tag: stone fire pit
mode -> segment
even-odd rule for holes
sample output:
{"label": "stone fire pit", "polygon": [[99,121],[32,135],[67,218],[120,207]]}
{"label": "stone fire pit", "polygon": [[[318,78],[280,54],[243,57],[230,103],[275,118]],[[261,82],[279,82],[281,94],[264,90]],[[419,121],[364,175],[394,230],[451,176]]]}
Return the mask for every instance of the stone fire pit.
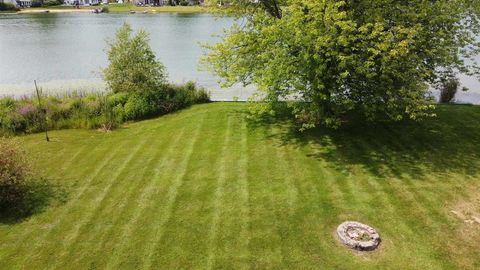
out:
{"label": "stone fire pit", "polygon": [[358,222],[352,221],[346,221],[338,226],[337,230],[337,234],[340,241],[347,246],[353,249],[361,251],[370,251],[376,249],[380,243],[380,239],[379,235],[376,230],[369,226]]}

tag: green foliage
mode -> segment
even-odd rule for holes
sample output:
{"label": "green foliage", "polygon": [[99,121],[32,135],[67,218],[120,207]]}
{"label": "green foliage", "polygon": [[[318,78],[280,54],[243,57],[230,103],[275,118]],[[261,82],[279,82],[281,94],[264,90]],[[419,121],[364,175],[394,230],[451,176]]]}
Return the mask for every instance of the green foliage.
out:
{"label": "green foliage", "polygon": [[[131,93],[123,92],[107,94],[89,94],[73,93],[62,96],[50,96],[44,97],[42,102],[47,114],[47,125],[49,129],[81,128],[111,130],[126,121],[143,119],[158,116],[184,108],[197,103],[205,103],[210,101],[209,94],[204,88],[198,88],[193,82],[189,82],[179,86],[166,84],[160,90],[140,93],[136,92]],[[24,133],[42,132],[44,117],[35,98],[29,98],[15,99],[7,97],[0,100],[0,134],[9,135]]]}
{"label": "green foliage", "polygon": [[27,186],[27,182],[31,176],[31,171],[29,163],[24,152],[20,147],[18,143],[8,139],[0,138],[0,209],[7,207],[13,207],[15,203],[21,201],[25,195],[25,187]]}
{"label": "green foliage", "polygon": [[119,92],[121,93],[116,93],[108,95],[107,100],[107,102],[113,106],[121,105],[125,105],[125,104],[129,98],[129,94],[124,92]]}
{"label": "green foliage", "polygon": [[148,41],[148,34],[143,31],[139,31],[136,35],[132,36],[132,29],[128,24],[124,24],[118,31],[114,40],[108,42],[109,49],[107,53],[109,62],[109,66],[103,70],[103,76],[110,90],[115,93],[121,92],[138,93],[152,91],[157,91],[165,85],[166,79],[165,68],[156,58],[154,53],[150,47]]}
{"label": "green foliage", "polygon": [[188,82],[184,85],[179,86],[170,84],[165,86],[164,91],[150,92],[141,94],[137,93],[130,95],[124,107],[125,118],[128,120],[137,120],[168,113],[199,103],[205,103],[210,101],[209,94],[202,88],[198,89],[193,82]]}
{"label": "green foliage", "polygon": [[10,3],[6,3],[0,2],[0,11],[17,11],[20,9],[18,8],[14,5]]}
{"label": "green foliage", "polygon": [[31,7],[41,7],[42,5],[42,1],[40,0],[33,0],[31,3]]}
{"label": "green foliage", "polygon": [[443,81],[442,82],[440,92],[440,103],[451,103],[454,98],[457,92],[460,85],[460,81],[456,78],[450,78]]}
{"label": "green foliage", "polygon": [[63,1],[59,0],[54,0],[52,1],[44,1],[42,6],[47,7],[54,6],[58,6],[63,4]]}
{"label": "green foliage", "polygon": [[201,88],[197,90],[195,94],[196,94],[196,99],[195,103],[199,104],[204,103],[209,103],[211,101],[210,98],[210,94],[206,89],[202,88]]}
{"label": "green foliage", "polygon": [[52,187],[49,182],[42,178],[35,176],[26,153],[18,140],[4,138],[0,137],[0,223],[6,223],[15,222],[44,209],[52,199],[57,199],[64,201],[64,192],[56,192],[61,190]]}
{"label": "green foliage", "polygon": [[153,110],[154,111],[152,107],[155,106],[151,103],[149,103],[148,97],[137,94],[132,94],[129,98],[127,102],[124,107],[125,117],[128,120],[132,120],[139,119],[150,114]]}
{"label": "green foliage", "polygon": [[479,74],[476,63],[468,64],[461,60],[475,55],[480,51],[476,36],[480,33],[479,14],[479,2],[471,0],[446,0],[436,1],[424,0],[402,1],[381,0],[377,1],[361,0],[326,1],[308,0],[289,1],[261,0],[256,3],[250,1],[226,1],[233,6],[245,6],[236,10],[245,20],[233,26],[219,44],[205,46],[210,50],[203,61],[211,70],[222,78],[225,86],[241,83],[246,85],[253,84],[259,89],[262,102],[258,104],[257,113],[276,114],[277,103],[286,101],[291,112],[304,129],[320,124],[335,127],[341,125],[347,112],[354,112],[371,120],[384,119],[388,120],[417,119],[433,116],[433,104],[426,98],[427,84],[437,84],[445,74],[463,72],[472,75]]}
{"label": "green foliage", "polygon": [[101,13],[109,13],[110,11],[109,7],[107,6],[102,6],[100,10]]}

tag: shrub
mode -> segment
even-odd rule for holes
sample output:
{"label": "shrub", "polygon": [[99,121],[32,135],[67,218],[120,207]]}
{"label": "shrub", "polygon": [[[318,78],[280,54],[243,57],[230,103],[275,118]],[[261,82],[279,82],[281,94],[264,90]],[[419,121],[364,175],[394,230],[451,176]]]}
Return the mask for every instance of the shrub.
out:
{"label": "shrub", "polygon": [[33,0],[31,4],[31,7],[40,7],[42,6],[42,2],[38,0]]}
{"label": "shrub", "polygon": [[141,119],[147,117],[153,110],[150,105],[148,101],[146,96],[137,94],[132,94],[125,105],[124,110],[125,119],[128,120],[132,120]]}
{"label": "shrub", "polygon": [[0,2],[0,11],[17,11],[21,9],[18,8],[14,5],[10,3],[4,3]]}
{"label": "shrub", "polygon": [[109,7],[107,6],[102,6],[100,12],[103,13],[109,13],[110,11],[109,12]]}
{"label": "shrub", "polygon": [[7,135],[13,133],[19,132],[23,130],[25,126],[24,120],[18,112],[16,102],[14,99],[8,97],[0,100],[0,126],[2,130],[3,135]]}
{"label": "shrub", "polygon": [[451,103],[456,94],[460,85],[459,79],[455,78],[450,78],[442,81],[441,85],[440,94],[440,103]]}
{"label": "shrub", "polygon": [[211,101],[210,96],[210,94],[206,89],[202,88],[201,88],[196,91],[196,101],[195,103],[199,104],[203,103],[207,103]]}
{"label": "shrub", "polygon": [[61,189],[55,188],[42,178],[36,178],[31,168],[29,160],[25,151],[21,148],[19,143],[15,140],[3,138],[0,137],[0,222],[16,222],[30,215],[42,210],[50,203],[52,199],[57,199],[64,203],[66,193]]}
{"label": "shrub", "polygon": [[[109,130],[128,120],[138,120],[161,115],[181,109],[197,103],[210,102],[209,94],[205,89],[199,88],[192,81],[182,85],[165,84],[162,88],[156,90],[130,93],[124,92],[114,93],[106,95],[102,94],[71,94],[63,96],[47,96],[42,102],[45,109],[48,129],[83,128]],[[35,98],[29,98],[15,99],[7,97],[0,100],[0,134],[9,135],[40,132],[44,130],[43,124],[45,120],[44,112],[40,108]]]}
{"label": "shrub", "polygon": [[8,139],[0,138],[0,208],[3,209],[7,207],[15,207],[18,203],[23,201],[26,190],[27,182],[31,175],[31,170],[24,151],[19,147],[18,143]]}
{"label": "shrub", "polygon": [[38,106],[36,106],[32,103],[26,100],[22,100],[19,104],[16,105],[17,121],[16,129],[20,131],[28,133],[37,132],[41,130],[43,121],[44,121],[42,112],[39,110]]}
{"label": "shrub", "polygon": [[129,95],[130,94],[123,92],[119,92],[121,93],[116,93],[108,95],[107,100],[110,105],[114,106],[121,105],[126,105],[124,104],[128,101]]}
{"label": "shrub", "polygon": [[196,87],[194,83],[192,82],[187,82],[186,84],[182,86],[178,86],[174,87],[173,100],[175,107],[175,109],[178,109],[192,105],[195,102],[196,98]]}
{"label": "shrub", "polygon": [[154,53],[148,43],[149,40],[147,32],[140,31],[132,37],[132,29],[128,24],[124,24],[118,31],[114,40],[108,43],[109,48],[108,53],[109,66],[103,70],[103,76],[109,89],[114,93],[124,92],[131,93],[135,93],[155,91],[162,89],[166,82],[165,68],[161,62],[157,61]]}
{"label": "shrub", "polygon": [[47,6],[45,7],[51,6],[55,6],[62,5],[63,3],[63,1],[59,0],[55,0],[51,1],[45,1],[43,2],[43,6]]}

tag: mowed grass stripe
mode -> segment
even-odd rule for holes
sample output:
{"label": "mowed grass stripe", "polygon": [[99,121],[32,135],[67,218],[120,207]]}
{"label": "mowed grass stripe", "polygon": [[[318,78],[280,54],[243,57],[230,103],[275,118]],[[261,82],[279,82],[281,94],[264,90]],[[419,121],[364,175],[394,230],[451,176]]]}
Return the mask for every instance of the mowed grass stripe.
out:
{"label": "mowed grass stripe", "polygon": [[[41,248],[41,250],[33,250],[34,254],[32,260],[38,263],[38,258],[47,259],[49,258],[43,253],[49,253],[52,247],[56,250],[62,250],[62,248],[58,249],[58,241],[62,243],[61,247],[67,246],[77,238],[80,228],[86,224],[91,219],[98,207],[102,204],[105,197],[116,179],[124,170],[141,148],[146,142],[145,140],[142,144],[138,144],[133,151],[124,149],[124,151],[130,152],[127,158],[123,158],[124,155],[112,160],[112,164],[107,162],[100,167],[100,169],[94,171],[94,173],[88,181],[89,185],[86,189],[82,190],[81,194],[87,196],[91,196],[94,198],[89,198],[88,204],[77,205],[82,208],[77,209],[77,217],[65,219],[62,225],[62,234],[53,234],[41,241],[37,248]],[[116,169],[110,181],[103,181],[103,177],[105,173],[112,169]],[[103,187],[95,187],[104,183],[108,183]],[[102,191],[96,196],[97,192],[99,188]],[[114,166],[110,166],[113,164],[120,164],[118,167]],[[95,185],[90,185],[96,180],[97,180]],[[117,149],[121,149],[124,147],[120,147]],[[66,221],[70,221],[70,223],[64,222]],[[55,256],[58,254],[53,254],[51,255]],[[64,230],[66,226],[68,229]],[[26,260],[30,259],[28,256]],[[119,151],[113,151],[116,153]]]}
{"label": "mowed grass stripe", "polygon": [[154,254],[157,246],[163,236],[165,224],[169,221],[172,214],[174,204],[177,198],[178,190],[183,183],[184,177],[187,172],[187,169],[193,152],[205,120],[205,114],[203,114],[195,131],[187,145],[185,150],[185,155],[176,168],[176,172],[173,181],[172,185],[169,189],[167,195],[166,193],[167,200],[165,204],[162,208],[163,212],[158,212],[161,218],[155,220],[153,228],[159,228],[153,230],[153,234],[145,244],[143,260],[143,269],[151,269],[154,263]]}
{"label": "mowed grass stripe", "polygon": [[[418,235],[419,226],[424,226],[426,217],[423,217],[422,212],[425,210],[423,205],[418,205],[415,207],[408,207],[408,205],[416,201],[407,202],[397,190],[399,187],[403,192],[407,192],[411,188],[406,180],[400,181],[401,185],[396,187],[394,177],[380,177],[375,179],[379,185],[379,191],[384,194],[380,195],[388,200],[389,207],[396,216],[405,217],[400,220],[394,220],[387,223],[383,221],[379,229],[383,232],[385,232],[384,228],[388,229],[388,225],[392,222],[396,224],[395,229],[392,233],[392,235],[400,235],[409,240],[399,242],[398,246],[402,248],[408,249],[408,243],[411,241],[420,241],[424,238],[427,244],[429,236],[423,235]],[[423,249],[412,250],[411,258],[423,252],[424,256],[419,256],[426,259],[419,259],[412,262],[418,267],[425,267],[427,266],[436,268],[441,266],[434,262],[428,259],[434,251],[426,244]],[[367,153],[381,151],[381,149],[376,140],[372,140],[368,137],[358,143],[363,149],[361,151]],[[404,145],[404,147],[409,147],[408,145]]]}
{"label": "mowed grass stripe", "polygon": [[[278,247],[281,257],[280,266],[287,268],[291,267],[293,261],[295,261],[295,251],[296,241],[295,236],[291,233],[295,225],[294,218],[298,208],[297,199],[297,193],[298,191],[293,179],[293,172],[291,166],[286,160],[288,148],[277,138],[281,130],[281,126],[271,126],[268,130],[265,139],[270,140],[270,143],[267,143],[266,153],[271,153],[270,163],[267,162],[265,171],[270,171],[269,176],[266,177],[269,189],[268,194],[272,211],[274,221],[272,231],[278,235],[279,242]],[[290,172],[287,174],[283,173],[286,171]],[[271,137],[273,139],[266,139]]]}
{"label": "mowed grass stripe", "polygon": [[227,117],[227,127],[225,133],[225,137],[223,143],[222,149],[219,156],[220,157],[219,164],[216,165],[218,173],[217,180],[215,186],[213,209],[212,219],[208,238],[208,251],[207,264],[206,269],[212,269],[214,265],[215,255],[217,252],[216,248],[216,244],[218,229],[219,221],[222,210],[225,206],[223,203],[223,197],[225,181],[228,168],[227,167],[227,160],[230,156],[228,152],[231,141],[232,125],[232,121],[231,117]]}
{"label": "mowed grass stripe", "polygon": [[[135,174],[142,172],[140,177],[137,179],[135,184],[125,183],[129,186],[127,194],[120,193],[122,204],[116,209],[121,209],[121,211],[112,213],[106,213],[101,217],[107,221],[111,218],[111,224],[108,230],[104,229],[101,236],[94,236],[87,241],[96,245],[92,247],[88,247],[89,251],[98,261],[94,264],[101,268],[105,268],[109,257],[114,257],[114,252],[110,253],[109,256],[99,256],[102,250],[108,249],[114,251],[121,248],[128,239],[125,230],[128,224],[137,220],[142,211],[141,205],[144,205],[145,198],[150,195],[149,185],[153,182],[158,171],[156,167],[162,159],[171,154],[168,147],[173,148],[177,142],[184,138],[184,130],[183,127],[173,139],[169,137],[153,140],[161,143],[149,145],[150,151],[145,155],[149,157],[145,167],[132,172]],[[79,261],[80,264],[94,263],[88,261],[88,256]],[[75,257],[74,251],[70,256]],[[131,178],[135,178],[134,174]],[[105,210],[110,209],[106,207]],[[113,217],[109,216],[113,214]]]}
{"label": "mowed grass stripe", "polygon": [[[150,136],[146,137],[139,145],[133,157],[134,164],[128,167],[130,170],[126,172],[118,171],[118,175],[111,182],[108,192],[104,194],[102,201],[93,207],[98,208],[92,212],[90,217],[78,231],[75,238],[71,240],[70,246],[65,246],[62,253],[56,256],[56,261],[68,261],[81,264],[80,259],[85,259],[88,261],[83,264],[90,263],[88,259],[92,257],[99,256],[93,244],[101,244],[105,241],[112,241],[110,240],[104,240],[108,227],[114,227],[118,219],[122,217],[122,210],[131,202],[129,199],[132,194],[136,195],[138,191],[134,188],[142,183],[141,179],[136,178],[140,172],[146,173],[152,161],[155,157],[155,152],[154,135],[150,134]],[[82,250],[90,255],[83,258],[78,258],[75,254],[82,252]],[[70,259],[64,260],[62,256],[70,257]],[[55,264],[52,268],[56,268]],[[99,259],[106,257],[102,256]]]}
{"label": "mowed grass stripe", "polygon": [[[77,149],[73,147],[72,149],[76,152],[72,153],[69,151],[71,148],[63,147],[60,151],[51,151],[56,153],[52,157],[49,149],[48,160],[41,160],[46,158],[41,152],[36,155],[40,157],[35,161],[41,164],[43,164],[50,162],[50,160],[56,160],[61,159],[62,161],[59,166],[38,166],[38,170],[42,170],[44,168],[42,173],[46,175],[50,175],[54,174],[54,171],[60,171],[64,172],[69,171],[70,167],[74,164],[74,161],[77,161],[82,158],[84,153],[91,150],[90,149],[88,149],[92,146],[85,144]],[[65,159],[65,156],[69,157]]]}
{"label": "mowed grass stripe", "polygon": [[[165,148],[161,147],[154,148],[156,151],[155,157],[161,156],[160,160],[156,160],[152,169],[153,175],[145,182],[147,182],[140,190],[138,195],[137,204],[127,209],[132,213],[127,213],[125,219],[129,221],[124,224],[120,224],[120,230],[115,234],[118,238],[112,252],[108,257],[102,257],[106,260],[104,268],[107,269],[116,269],[120,260],[124,253],[131,253],[127,250],[129,242],[134,233],[136,228],[142,226],[139,222],[141,216],[145,215],[145,211],[148,207],[154,195],[155,185],[161,183],[158,179],[161,173],[161,168],[165,167],[165,164],[172,155],[173,151],[179,147],[179,142],[186,139],[184,127],[180,132],[171,137],[163,138],[164,142],[169,146]],[[110,241],[106,239],[104,243],[112,241],[109,237]],[[144,177],[148,176],[147,172],[145,172]],[[112,226],[112,234],[114,229]]]}
{"label": "mowed grass stripe", "polygon": [[[323,249],[329,241],[324,235],[329,232],[329,228],[324,224],[330,224],[330,219],[336,215],[331,209],[331,199],[328,195],[332,193],[329,189],[330,184],[321,177],[317,177],[320,171],[325,170],[316,163],[308,163],[302,151],[285,145],[281,150],[282,165],[289,173],[291,181],[289,184],[295,186],[295,207],[294,211],[290,210],[287,217],[288,223],[282,225],[283,243],[283,253],[285,254],[284,263],[285,268],[310,269],[312,265],[318,265],[317,258],[318,252],[326,253]],[[281,217],[281,213],[276,216]],[[303,233],[294,233],[300,231]]]}
{"label": "mowed grass stripe", "polygon": [[[248,132],[247,123],[244,115],[241,115],[241,129],[240,152],[241,154],[238,162],[238,166],[235,166],[238,175],[240,188],[239,191],[240,217],[241,215],[240,221],[241,229],[239,234],[240,242],[235,254],[240,261],[239,269],[245,269],[249,268],[247,263],[250,261],[251,253],[249,249],[250,237],[250,216],[251,214],[249,202],[250,202],[248,169],[249,165],[248,146],[249,148]],[[227,254],[231,256],[232,252]]]}
{"label": "mowed grass stripe", "polygon": [[89,187],[94,178],[102,169],[113,158],[116,151],[112,151],[106,154],[103,154],[108,147],[108,145],[104,144],[105,149],[101,148],[95,149],[91,155],[91,156],[101,155],[100,159],[96,166],[92,168],[86,167],[82,170],[81,176],[87,174],[86,179],[76,191],[75,196],[68,200],[68,202],[60,208],[60,213],[57,213],[53,216],[49,215],[42,219],[42,223],[38,223],[38,226],[31,226],[30,229],[24,231],[12,244],[16,243],[16,248],[9,252],[2,252],[4,256],[1,257],[1,262],[8,262],[7,265],[14,265],[15,263],[9,260],[19,260],[26,259],[27,256],[20,258],[15,255],[22,251],[19,250],[25,249],[31,251],[40,247],[43,242],[53,231],[60,223],[66,221],[64,218],[81,198],[83,194]]}
{"label": "mowed grass stripe", "polygon": [[[413,233],[411,240],[423,241],[430,244],[431,236],[423,234],[418,234],[418,231],[427,228],[431,233],[436,234],[441,233],[441,229],[442,224],[448,224],[448,217],[444,215],[443,211],[438,211],[451,196],[451,191],[458,183],[449,181],[448,177],[432,178],[428,174],[422,175],[419,175],[414,179],[402,176],[384,180],[389,182],[389,187],[388,194],[394,194],[389,197],[396,197],[401,203],[401,209],[396,209],[396,213],[402,216],[408,216],[408,225]],[[430,262],[425,260],[422,264],[434,267],[448,266],[449,262],[438,263],[448,256],[449,253],[442,244],[438,245],[425,246],[424,252],[428,253],[430,257],[435,258],[438,262]],[[411,145],[401,139],[393,144],[395,150],[401,152],[411,152],[415,160],[419,160],[419,152]],[[378,141],[368,141],[369,145],[373,148],[378,149],[382,149]],[[444,182],[449,182],[450,190],[441,190]],[[392,130],[392,138],[401,138],[400,134]],[[434,190],[430,196],[425,196],[426,190]],[[435,153],[436,151],[431,146],[427,146],[430,152]],[[421,263],[418,267],[424,267]],[[408,211],[401,211],[404,209],[408,209]],[[450,267],[455,267],[451,264]]]}
{"label": "mowed grass stripe", "polygon": [[[111,143],[116,143],[118,147],[115,147],[113,151],[111,151],[112,149],[105,144],[103,145],[108,147],[104,148],[95,149],[94,153],[98,155],[107,156],[101,163],[97,163],[101,165],[94,167],[93,173],[86,176],[87,180],[81,182],[80,191],[77,191],[78,196],[74,197],[73,199],[68,201],[68,204],[72,207],[64,209],[67,211],[62,212],[60,218],[57,217],[59,221],[50,226],[50,230],[45,234],[40,236],[44,237],[37,241],[35,247],[38,247],[40,243],[48,239],[45,239],[52,234],[54,229],[62,231],[65,230],[62,228],[66,226],[70,227],[71,226],[64,222],[61,223],[63,215],[70,214],[78,214],[78,209],[74,212],[75,203],[79,200],[86,200],[81,197],[86,191],[92,189],[88,187],[92,184],[96,177],[101,176],[102,171],[106,169],[111,164],[116,164],[115,158],[118,150],[122,149],[127,141],[123,140],[123,136],[118,136],[118,134],[114,134],[114,136],[109,136],[105,139]],[[67,220],[75,221],[79,217],[69,217]],[[162,126],[164,124],[162,123],[154,125],[156,129]],[[91,164],[91,160],[89,160],[89,156],[93,155],[88,155],[86,160],[87,164]],[[52,240],[50,246],[55,244],[58,240]],[[86,172],[88,173],[92,171],[91,169],[87,168]],[[58,224],[64,226],[61,228],[56,228]],[[39,257],[41,256],[38,253],[34,256]],[[105,136],[109,134],[102,134],[99,136]],[[49,249],[43,248],[42,251],[48,250]],[[129,148],[124,151],[129,152]],[[106,152],[111,154],[105,155]],[[103,160],[100,156],[99,160]],[[118,158],[121,159],[122,155]],[[37,259],[32,261],[38,261]]]}
{"label": "mowed grass stripe", "polygon": [[283,260],[282,248],[281,247],[282,240],[278,230],[274,203],[271,185],[276,179],[272,178],[275,168],[274,160],[272,160],[269,145],[263,140],[271,135],[269,128],[268,130],[261,128],[251,132],[253,145],[249,149],[249,155],[251,160],[256,160],[248,166],[249,174],[256,177],[249,178],[249,186],[251,217],[251,227],[250,250],[255,256],[251,258],[251,268],[257,268],[261,269],[272,268],[281,268]]}
{"label": "mowed grass stripe", "polygon": [[[204,268],[207,262],[208,251],[208,235],[214,210],[214,192],[218,174],[216,166],[222,157],[218,154],[222,151],[222,144],[227,123],[228,114],[220,110],[213,110],[207,114],[200,133],[207,140],[199,140],[195,146],[182,183],[178,190],[178,196],[172,207],[170,218],[163,227],[164,234],[159,240],[154,251],[152,268],[160,267],[170,269],[199,267]],[[172,261],[171,258],[179,258]]]}
{"label": "mowed grass stripe", "polygon": [[[50,181],[57,185],[63,186],[65,179],[69,174],[69,170],[74,163],[79,164],[84,158],[82,154],[84,154],[84,151],[90,151],[88,145],[82,145],[65,163],[65,165],[60,168],[56,166],[48,166],[48,163],[55,159],[51,157],[52,152],[56,154],[57,157],[63,159],[63,154],[67,151],[56,151],[58,150],[50,151],[47,149],[43,149],[33,154],[34,156],[32,159],[41,164],[35,166],[37,170],[39,170],[41,175],[45,177]],[[39,220],[35,217],[33,217],[27,221],[29,226],[19,227],[12,227],[12,229],[7,231],[8,232],[1,237],[8,242],[15,242],[12,240],[8,240],[8,237],[12,237],[16,238],[15,241],[21,240],[23,235],[26,235],[35,228],[34,224],[42,223],[42,220]],[[54,173],[60,176],[49,176]],[[0,251],[0,259],[2,253],[4,253]],[[68,149],[67,147],[63,147],[63,149]],[[27,229],[23,232],[22,229]],[[39,145],[42,143],[38,143]],[[61,154],[57,154],[60,152]]]}
{"label": "mowed grass stripe", "polygon": [[[158,229],[157,221],[165,211],[164,208],[167,203],[169,191],[174,184],[175,176],[177,169],[177,165],[181,163],[185,158],[185,154],[182,147],[188,146],[195,138],[191,136],[198,127],[198,121],[189,121],[190,119],[186,119],[188,122],[184,122],[184,126],[189,128],[185,132],[183,137],[176,134],[171,134],[177,138],[168,153],[155,170],[154,180],[147,190],[149,193],[139,210],[142,210],[136,215],[135,224],[128,223],[129,229],[131,229],[128,240],[128,245],[131,249],[120,249],[107,263],[107,269],[130,268],[139,269],[143,264],[145,243],[151,241],[152,233]],[[138,251],[132,253],[132,249]]]}
{"label": "mowed grass stripe", "polygon": [[[225,177],[223,189],[223,194],[220,206],[219,216],[215,234],[215,241],[211,241],[208,248],[210,257],[209,266],[214,269],[249,269],[250,252],[248,247],[249,237],[249,219],[248,168],[248,157],[247,153],[248,145],[246,123],[243,115],[235,114],[229,114],[229,123],[231,131],[228,137],[227,147],[223,150],[227,152],[222,160],[226,171],[223,173]],[[221,172],[220,166],[217,170]]]}

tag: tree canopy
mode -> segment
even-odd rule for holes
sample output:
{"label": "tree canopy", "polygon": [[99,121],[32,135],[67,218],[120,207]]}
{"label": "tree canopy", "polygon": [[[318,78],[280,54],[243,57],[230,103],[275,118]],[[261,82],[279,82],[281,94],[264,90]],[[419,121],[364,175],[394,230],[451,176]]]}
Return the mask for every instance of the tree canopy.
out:
{"label": "tree canopy", "polygon": [[108,41],[108,49],[107,54],[109,62],[109,66],[103,70],[103,76],[110,90],[115,93],[120,92],[145,92],[158,90],[166,83],[167,79],[165,68],[162,63],[157,60],[155,55],[149,44],[149,38],[147,33],[142,30],[132,36],[133,29],[126,23],[117,31],[115,39]]}
{"label": "tree canopy", "polygon": [[346,113],[355,112],[369,119],[418,119],[433,115],[433,104],[427,97],[428,85],[436,85],[447,77],[455,77],[459,72],[478,76],[479,69],[473,58],[479,53],[480,46],[477,37],[480,32],[480,0],[375,0],[263,0],[255,1],[237,0],[225,1],[220,1],[237,15],[238,20],[225,34],[220,43],[209,45],[204,61],[211,70],[222,78],[223,85],[228,86],[239,83],[256,85],[264,101],[260,103],[261,112],[276,112],[279,103],[287,104],[295,118],[306,128],[321,124],[338,127]]}

